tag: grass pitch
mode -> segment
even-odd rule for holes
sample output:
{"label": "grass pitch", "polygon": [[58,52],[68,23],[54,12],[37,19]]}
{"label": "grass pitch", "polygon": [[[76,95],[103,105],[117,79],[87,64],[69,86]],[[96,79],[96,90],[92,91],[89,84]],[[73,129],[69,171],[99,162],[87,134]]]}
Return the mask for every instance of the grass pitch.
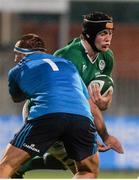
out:
{"label": "grass pitch", "polygon": [[[24,178],[29,179],[70,179],[72,178],[72,174],[67,170],[68,171],[58,170],[36,170],[34,171],[30,171],[25,174]],[[98,178],[101,179],[137,179],[138,176],[139,178],[139,170],[138,172],[136,171],[124,171],[126,172],[118,171],[111,172],[105,171],[101,171]]]}

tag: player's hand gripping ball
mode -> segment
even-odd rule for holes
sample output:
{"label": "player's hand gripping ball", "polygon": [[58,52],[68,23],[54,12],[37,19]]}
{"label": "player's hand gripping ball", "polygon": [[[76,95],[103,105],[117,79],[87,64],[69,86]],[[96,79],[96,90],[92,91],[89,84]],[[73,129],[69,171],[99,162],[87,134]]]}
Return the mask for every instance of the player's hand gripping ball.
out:
{"label": "player's hand gripping ball", "polygon": [[89,85],[89,86],[93,87],[94,84],[98,84],[100,88],[100,92],[102,96],[106,96],[109,91],[111,90],[113,92],[114,87],[114,83],[112,78],[110,76],[106,75],[100,75],[96,76],[94,80],[93,79]]}

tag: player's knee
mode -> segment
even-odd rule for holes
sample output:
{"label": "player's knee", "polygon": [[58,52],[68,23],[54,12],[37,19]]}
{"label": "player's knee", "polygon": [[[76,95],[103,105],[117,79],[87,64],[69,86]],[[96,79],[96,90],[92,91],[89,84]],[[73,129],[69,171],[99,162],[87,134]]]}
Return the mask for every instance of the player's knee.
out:
{"label": "player's knee", "polygon": [[6,173],[8,175],[12,173],[16,168],[16,167],[12,162],[12,161],[5,160],[5,161],[0,162],[0,170],[1,174],[5,174]]}
{"label": "player's knee", "polygon": [[6,168],[12,170],[16,170],[19,166],[22,161],[23,163],[22,159],[23,159],[21,155],[16,156],[15,154],[15,157],[11,151],[11,155],[10,153],[6,153],[8,154],[4,156],[0,163],[0,164],[5,170]]}
{"label": "player's knee", "polygon": [[96,153],[96,154],[89,157],[79,162],[81,163],[77,164],[79,165],[78,168],[79,166],[79,171],[83,173],[83,172],[87,175],[84,177],[89,178],[97,178],[99,171],[99,162],[98,153]]}
{"label": "player's knee", "polygon": [[81,173],[85,175],[85,178],[97,178],[98,176],[99,171],[99,167],[97,166],[93,166],[95,165],[90,163],[89,166],[87,162],[87,164],[85,163],[83,163],[83,165],[81,169],[80,168],[80,173]]}
{"label": "player's knee", "polygon": [[84,167],[83,165],[81,169],[78,169],[77,173],[75,174],[74,178],[79,179],[81,178],[86,179],[93,179],[98,177],[98,169],[93,168],[95,169],[91,169],[84,165]]}

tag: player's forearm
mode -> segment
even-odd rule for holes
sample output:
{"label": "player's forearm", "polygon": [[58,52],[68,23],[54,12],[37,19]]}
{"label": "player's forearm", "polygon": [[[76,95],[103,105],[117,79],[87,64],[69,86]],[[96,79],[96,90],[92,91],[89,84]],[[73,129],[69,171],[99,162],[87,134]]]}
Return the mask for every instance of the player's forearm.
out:
{"label": "player's forearm", "polygon": [[98,133],[102,140],[105,141],[105,139],[109,136],[105,123],[101,112],[99,108],[90,100],[89,101],[91,109],[92,114],[93,112],[94,118],[94,122]]}

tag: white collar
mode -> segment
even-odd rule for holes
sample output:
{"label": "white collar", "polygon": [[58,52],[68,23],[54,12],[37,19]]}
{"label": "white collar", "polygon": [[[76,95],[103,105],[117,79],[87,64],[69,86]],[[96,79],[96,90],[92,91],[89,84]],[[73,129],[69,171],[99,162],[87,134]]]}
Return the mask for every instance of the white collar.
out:
{"label": "white collar", "polygon": [[86,53],[89,60],[93,65],[96,61],[99,55],[99,51],[96,57],[94,58],[96,59],[91,60],[93,59],[89,56],[88,51],[85,46],[83,40],[81,38],[81,43],[85,50],[85,54]]}

